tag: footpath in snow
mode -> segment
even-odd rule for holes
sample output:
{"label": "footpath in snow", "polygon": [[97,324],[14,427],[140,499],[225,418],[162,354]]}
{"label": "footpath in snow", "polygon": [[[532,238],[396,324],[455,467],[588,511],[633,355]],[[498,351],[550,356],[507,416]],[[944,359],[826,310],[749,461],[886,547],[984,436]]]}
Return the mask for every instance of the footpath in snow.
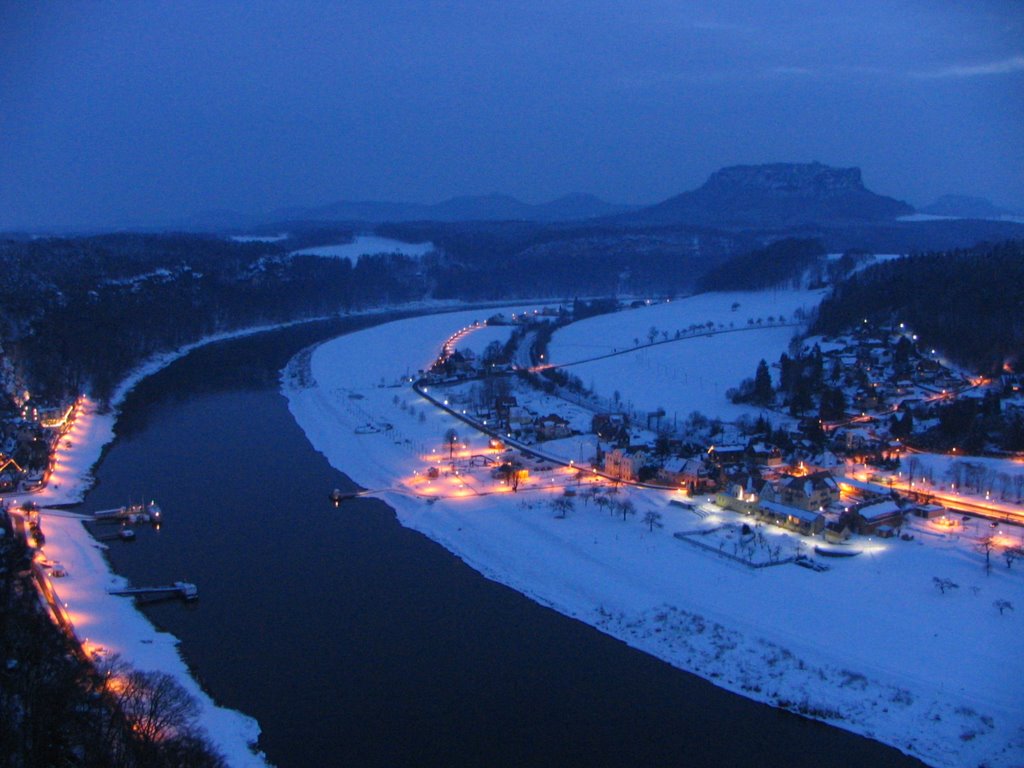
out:
{"label": "footpath in snow", "polygon": [[[673,533],[709,531],[723,551],[741,520],[699,500],[694,510],[670,504],[669,491],[621,489],[618,497],[632,500],[637,513],[624,521],[579,493],[566,516],[556,514],[554,502],[573,481],[570,473],[537,473],[516,492],[492,492],[488,472],[428,475],[428,467],[446,452],[445,431],[457,429],[466,457],[486,453],[487,439],[467,434],[467,426],[432,406],[400,380],[405,373],[427,367],[451,333],[485,317],[481,310],[397,321],[332,340],[296,357],[284,374],[283,386],[291,411],[313,445],[337,468],[386,499],[404,525],[425,533],[486,576],[727,689],[874,738],[938,766],[1024,765],[1024,709],[1017,689],[1024,667],[1018,647],[1024,624],[1024,573],[1000,567],[985,575],[983,557],[947,534],[923,532],[912,541],[862,541],[861,556],[831,562],[829,571],[817,572],[790,564],[754,569],[675,537]],[[765,540],[790,552],[813,548],[814,541],[766,527]],[[933,577],[952,579],[960,588],[942,595]],[[1017,608],[1002,614],[993,607],[996,600],[1010,600]],[[646,512],[658,512],[661,528],[643,523]],[[758,356],[777,356],[783,349],[762,349]],[[601,344],[615,344],[607,335],[595,334]]]}

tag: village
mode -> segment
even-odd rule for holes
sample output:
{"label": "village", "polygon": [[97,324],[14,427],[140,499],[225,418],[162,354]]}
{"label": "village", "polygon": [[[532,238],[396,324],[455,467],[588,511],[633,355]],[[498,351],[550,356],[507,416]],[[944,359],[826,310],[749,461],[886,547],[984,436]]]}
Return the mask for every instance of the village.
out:
{"label": "village", "polygon": [[[712,510],[737,512],[759,528],[763,523],[811,539],[805,549],[826,557],[854,554],[869,540],[896,538],[913,541],[915,526],[939,532],[972,530],[980,547],[1005,554],[1009,562],[1022,554],[1019,530],[1011,524],[1023,520],[1021,458],[1010,455],[988,461],[1017,469],[1016,473],[975,465],[953,446],[944,474],[907,444],[940,425],[941,409],[954,405],[981,413],[995,405],[1010,419],[1024,417],[1019,378],[1008,370],[997,382],[965,374],[918,344],[917,337],[901,325],[882,330],[866,322],[842,337],[796,341],[774,366],[774,381],[761,396],[759,417],[726,424],[694,413],[681,424],[660,409],[649,413],[631,409],[617,391],[612,399],[600,397],[568,373],[573,361],[551,361],[546,342],[556,328],[567,324],[573,312],[564,306],[473,323],[453,334],[416,386],[419,393],[491,439],[485,450],[474,450],[454,437],[450,453],[441,446],[426,457],[429,468],[416,474],[415,487],[421,490],[449,476],[460,494],[523,491],[536,486],[563,494],[554,507],[561,513],[624,485],[674,493],[673,504],[707,515]],[[686,340],[688,333],[651,335],[642,347]],[[755,381],[741,383],[749,401],[755,399]],[[474,466],[488,469],[489,478],[474,481]],[[956,478],[972,477],[975,485],[958,488]],[[536,484],[529,479],[539,472],[549,474]],[[647,516],[648,524],[660,524],[660,518]]]}
{"label": "village", "polygon": [[27,391],[14,398],[4,396],[0,406],[0,495],[34,491],[46,486],[53,471],[58,444],[73,426],[81,398],[68,402],[36,402]]}

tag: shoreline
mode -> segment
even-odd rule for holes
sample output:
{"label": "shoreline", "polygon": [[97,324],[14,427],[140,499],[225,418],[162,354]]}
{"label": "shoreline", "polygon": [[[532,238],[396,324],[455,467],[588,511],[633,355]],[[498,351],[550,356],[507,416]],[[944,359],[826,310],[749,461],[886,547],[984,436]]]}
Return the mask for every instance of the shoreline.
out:
{"label": "shoreline", "polygon": [[[94,539],[83,523],[88,519],[64,508],[80,504],[95,482],[93,472],[116,437],[114,429],[125,400],[138,384],[196,350],[209,345],[306,324],[413,311],[440,313],[466,308],[464,302],[413,302],[409,303],[243,328],[211,335],[169,351],[153,355],[136,366],[117,386],[106,410],[100,414],[97,402],[83,396],[72,426],[61,438],[54,456],[54,467],[46,486],[35,491],[7,494],[3,497],[8,505],[36,502],[43,518],[47,557],[65,566],[68,576],[50,581],[60,601],[65,604],[75,635],[86,652],[101,651],[103,655],[117,654],[137,669],[170,673],[200,705],[199,723],[228,765],[246,768],[264,768],[271,765],[257,746],[261,728],[255,719],[240,711],[223,707],[205,690],[179,651],[179,638],[156,627],[132,599],[108,595],[107,590],[128,587],[128,580],[116,572],[104,553],[108,546]],[[478,308],[484,310],[492,303],[483,303]]]}
{"label": "shoreline", "polygon": [[199,723],[216,750],[226,758],[228,765],[246,768],[264,768],[270,765],[257,746],[261,728],[255,719],[238,710],[223,707],[206,691],[181,655],[178,638],[156,627],[132,599],[110,595],[107,590],[128,587],[128,580],[115,572],[105,553],[106,545],[94,539],[85,526],[86,517],[55,508],[78,505],[95,482],[93,471],[115,438],[114,428],[127,395],[142,381],[203,346],[302,324],[330,320],[333,315],[273,325],[258,326],[212,335],[169,352],[157,354],[142,362],[119,383],[105,412],[100,413],[96,402],[84,397],[72,427],[62,438],[55,453],[55,466],[46,486],[34,492],[6,495],[8,503],[35,502],[40,508],[46,540],[43,549],[49,559],[62,563],[68,575],[50,582],[69,615],[74,634],[87,656],[96,653],[108,658],[115,654],[138,670],[170,673],[197,702],[200,708]]}

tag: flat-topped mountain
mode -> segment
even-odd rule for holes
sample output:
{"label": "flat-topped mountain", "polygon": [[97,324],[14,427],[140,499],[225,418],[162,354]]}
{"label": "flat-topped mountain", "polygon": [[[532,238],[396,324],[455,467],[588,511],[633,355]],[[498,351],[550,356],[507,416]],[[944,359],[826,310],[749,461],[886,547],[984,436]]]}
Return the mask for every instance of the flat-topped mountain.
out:
{"label": "flat-topped mountain", "polygon": [[828,223],[833,224],[892,220],[902,215],[913,213],[913,208],[904,202],[872,192],[864,186],[859,168],[835,168],[817,162],[806,164],[779,163],[762,165],[743,165],[724,168],[711,175],[702,187],[618,218],[623,222],[658,225],[688,225],[736,229],[760,229]]}

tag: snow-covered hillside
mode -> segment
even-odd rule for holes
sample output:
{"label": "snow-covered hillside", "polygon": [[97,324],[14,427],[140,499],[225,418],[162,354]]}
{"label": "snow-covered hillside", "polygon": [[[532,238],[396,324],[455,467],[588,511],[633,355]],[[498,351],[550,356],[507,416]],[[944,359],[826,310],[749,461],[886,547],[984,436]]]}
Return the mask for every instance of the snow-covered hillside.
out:
{"label": "snow-covered hillside", "polygon": [[[821,291],[782,291],[709,293],[598,317],[572,324],[556,332],[549,347],[550,363],[560,365],[616,353],[624,353],[570,366],[566,370],[607,399],[616,392],[638,412],[664,408],[669,418],[684,418],[694,411],[729,421],[746,414],[756,417],[761,411],[753,406],[732,404],[725,396],[726,391],[753,376],[760,359],[775,362],[799,329],[800,317],[821,302]],[[674,340],[678,330],[682,332],[680,340]]]}
{"label": "snow-covered hillside", "polygon": [[364,235],[355,237],[352,242],[343,244],[315,246],[295,251],[290,255],[316,255],[326,257],[343,258],[348,259],[354,263],[362,256],[381,254],[398,254],[414,257],[419,257],[433,250],[433,244],[429,242],[419,243],[409,243],[373,236]]}

